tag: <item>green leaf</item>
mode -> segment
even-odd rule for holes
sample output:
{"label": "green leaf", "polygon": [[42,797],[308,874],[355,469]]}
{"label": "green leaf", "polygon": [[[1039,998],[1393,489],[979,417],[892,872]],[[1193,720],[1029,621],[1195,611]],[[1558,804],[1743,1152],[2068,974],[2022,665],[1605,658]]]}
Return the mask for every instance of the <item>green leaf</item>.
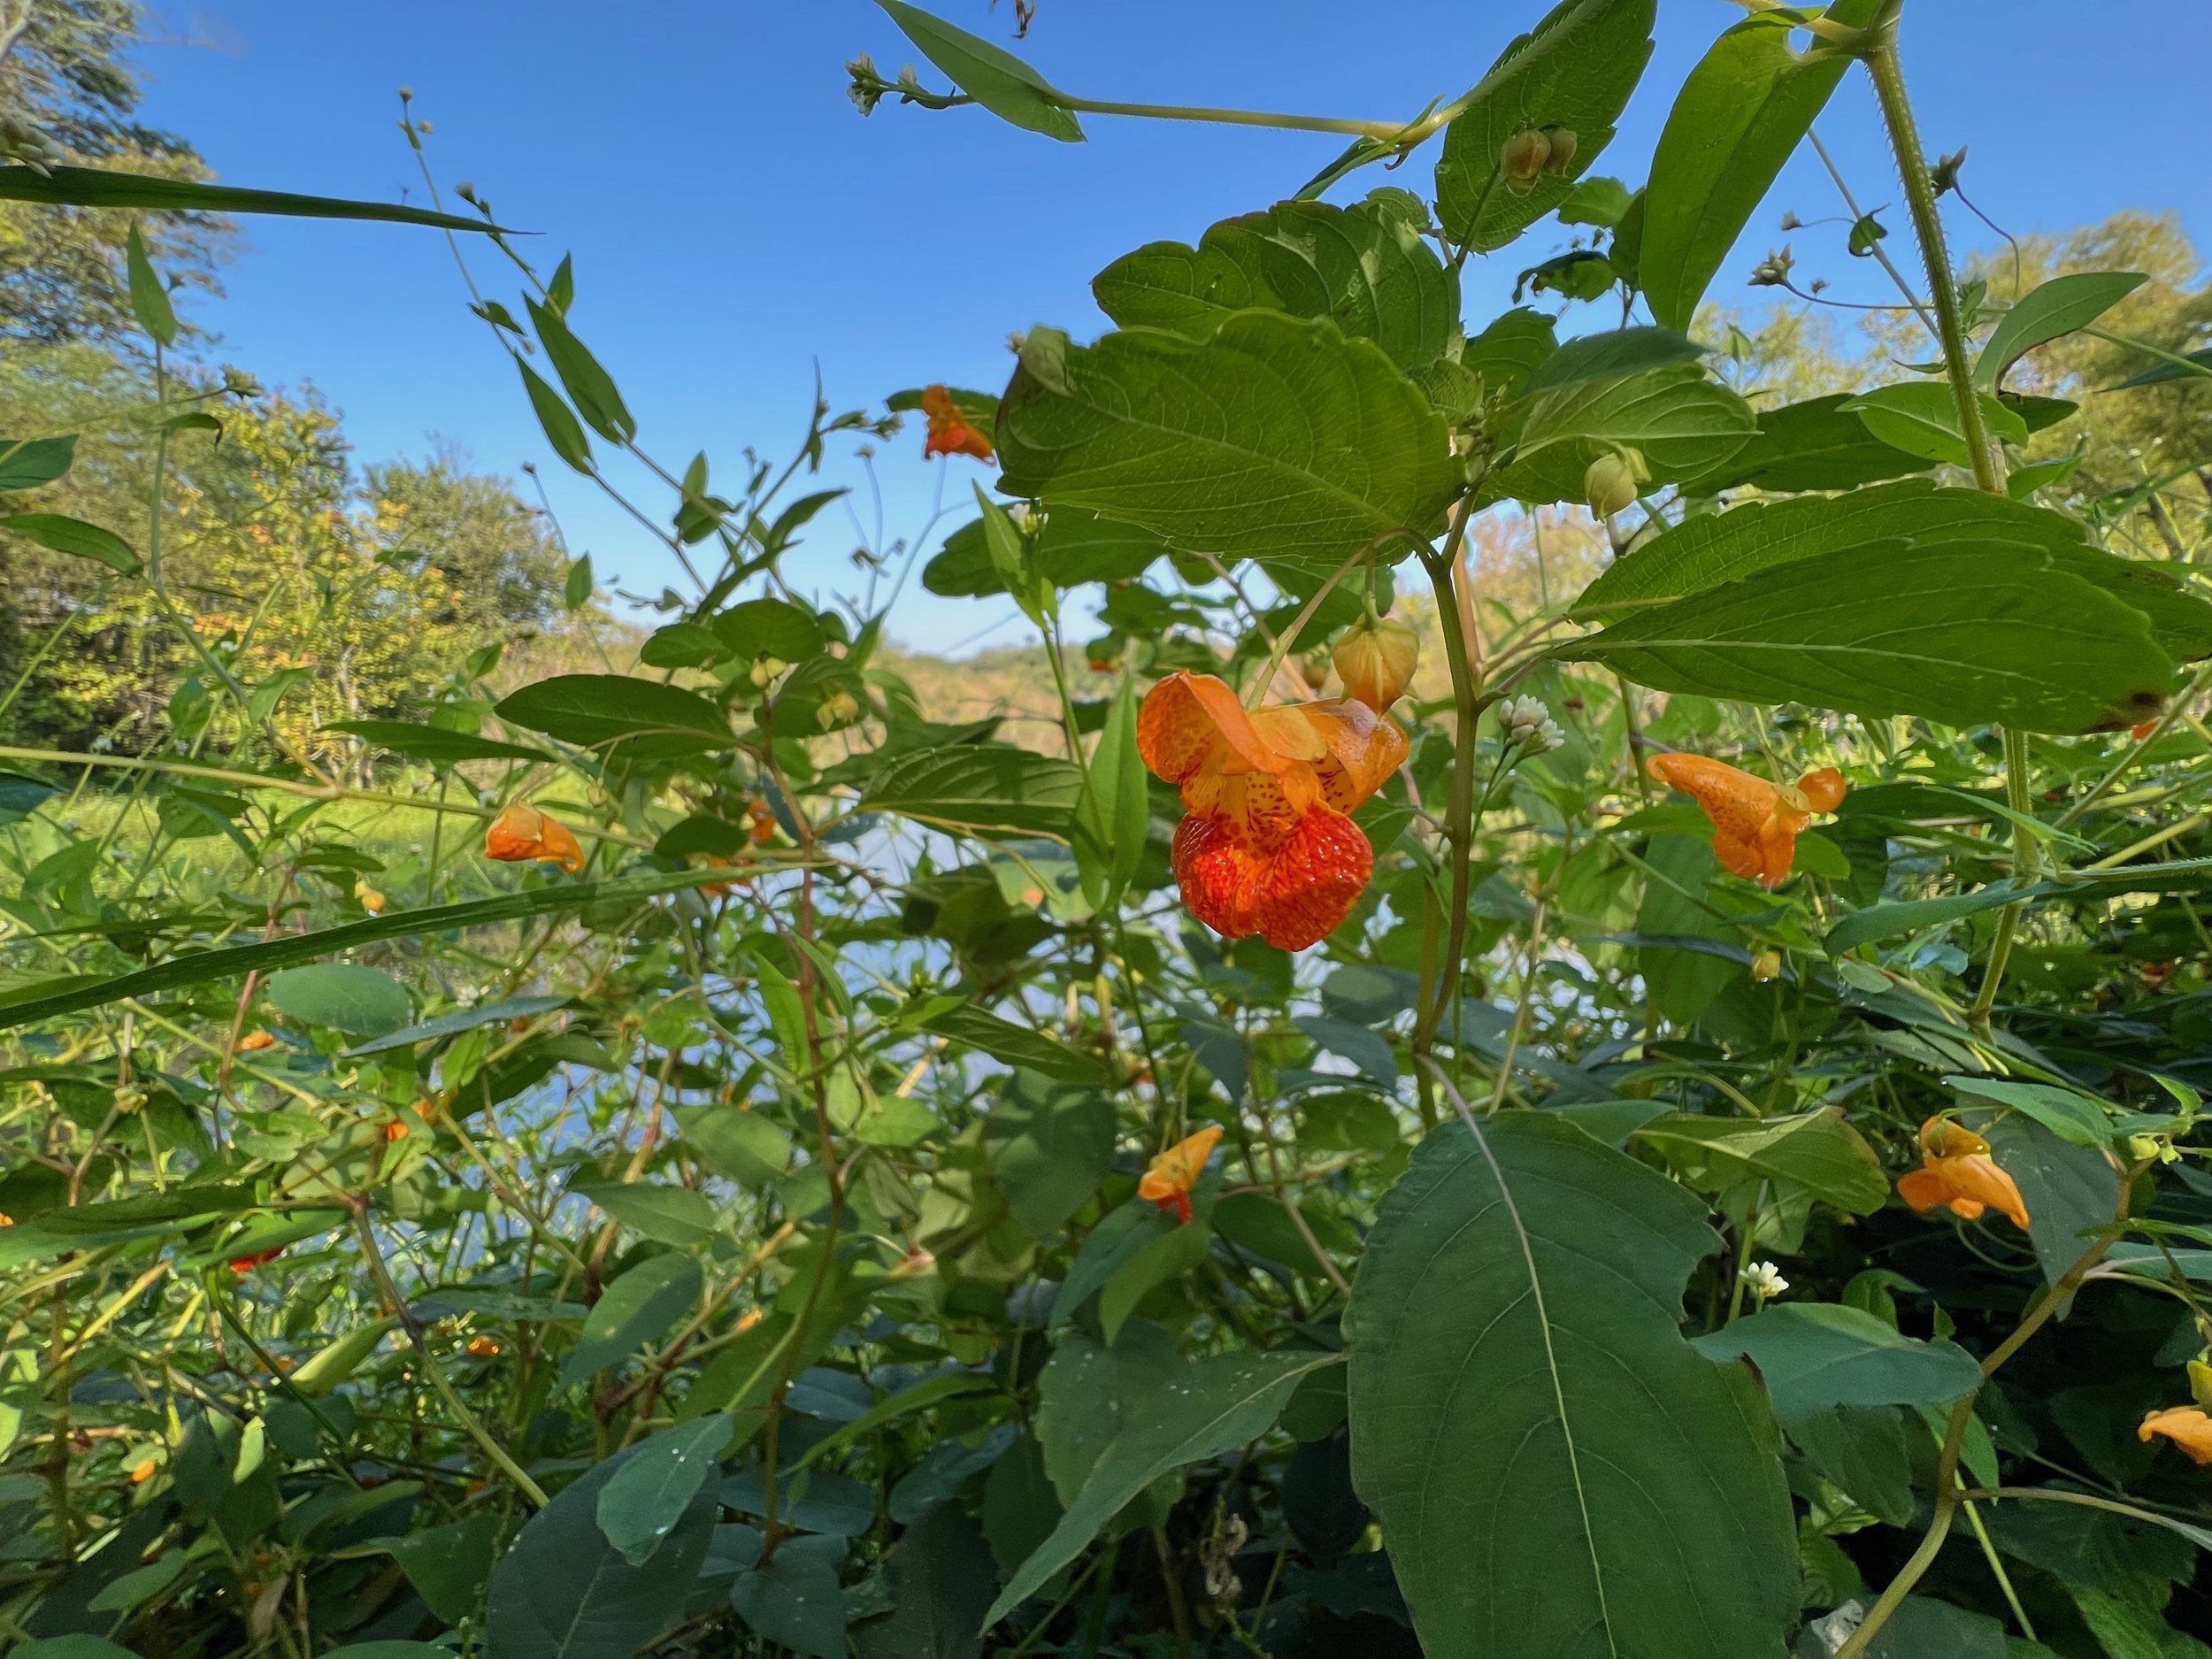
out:
{"label": "green leaf", "polygon": [[2114,391],[2182,380],[2195,380],[2212,373],[2212,347],[2177,356],[2185,357],[2185,362],[2161,361],[2153,367],[2105,389]]}
{"label": "green leaf", "polygon": [[978,1659],[995,1578],[989,1553],[973,1522],[954,1503],[939,1504],[908,1530],[886,1556],[882,1571],[894,1600],[891,1612],[857,1625],[853,1631],[861,1659]]}
{"label": "green leaf", "polygon": [[1687,327],[1709,284],[1849,65],[1840,54],[1811,62],[1791,50],[1786,22],[1755,17],[1725,31],[1691,72],[1678,96],[1659,139],[1646,190],[1646,225],[1640,257],[1640,280],[1657,320],[1671,326]]}
{"label": "green leaf", "polygon": [[1485,392],[1494,395],[1502,390],[1517,396],[1523,393],[1537,371],[1558,349],[1552,318],[1526,308],[1517,308],[1502,313],[1467,342],[1460,355],[1463,366],[1482,376]]}
{"label": "green leaf", "polygon": [[1333,326],[1263,311],[1234,313],[1204,342],[1144,328],[1110,334],[1087,349],[1035,330],[1002,404],[1000,436],[1006,492],[1081,506],[1145,526],[1183,550],[1330,573],[1364,545],[1401,528],[1419,536],[1433,532],[1460,482],[1442,422],[1376,345],[1346,339]]}
{"label": "green leaf", "polygon": [[1333,321],[1347,336],[1374,341],[1402,369],[1411,370],[1442,355],[1459,322],[1458,282],[1399,204],[1397,192],[1385,192],[1346,209],[1317,202],[1290,201],[1212,226],[1194,248],[1170,242],[1152,242],[1108,266],[1091,284],[1101,308],[1118,326],[1156,327],[1202,341],[1232,312],[1257,308]]}
{"label": "green leaf", "polygon": [[198,1183],[104,1202],[43,1210],[36,1214],[36,1225],[42,1232],[65,1235],[88,1234],[238,1212],[260,1207],[260,1201],[253,1186],[228,1183]]}
{"label": "green leaf", "polygon": [[376,1353],[398,1322],[389,1317],[359,1325],[330,1342],[296,1368],[288,1377],[289,1388],[310,1398],[320,1398],[351,1379]]}
{"label": "green leaf", "polygon": [[1115,906],[1137,872],[1143,856],[1149,818],[1148,776],[1135,741],[1138,709],[1133,675],[1124,674],[1089,760],[1083,793],[1075,815],[1072,844],[1083,875],[1086,895],[1095,909],[1104,910]]}
{"label": "green leaf", "polygon": [[847,1650],[846,1619],[836,1566],[849,1548],[844,1538],[787,1538],[768,1564],[749,1569],[738,1575],[730,1590],[730,1603],[756,1633],[810,1659],[843,1659]]}
{"label": "green leaf", "polygon": [[322,729],[348,733],[395,753],[446,766],[461,760],[506,758],[541,761],[556,758],[547,751],[502,742],[471,733],[398,721],[365,719],[334,722]]}
{"label": "green leaf", "polygon": [[167,289],[151,265],[137,221],[133,221],[127,237],[127,275],[129,297],[134,317],[143,329],[163,348],[174,345],[178,325]]}
{"label": "green leaf", "polygon": [[2001,319],[1973,367],[1972,382],[1985,392],[1998,389],[2009,368],[2027,351],[2087,326],[2149,279],[2140,273],[2093,272],[2062,275],[2043,282],[2021,297]]}
{"label": "green leaf", "polygon": [[525,685],[496,703],[494,710],[501,719],[587,749],[626,744],[626,753],[657,757],[722,747],[732,741],[728,725],[715,705],[694,693],[655,680],[614,674],[564,674]]}
{"label": "green leaf", "polygon": [[2111,1142],[2116,1128],[2099,1100],[2075,1091],[2040,1084],[1959,1075],[1944,1076],[1943,1083],[1959,1093],[2006,1106],[2024,1113],[2064,1141],[2100,1153]]}
{"label": "green leaf", "polygon": [[1891,1525],[1902,1526],[1909,1523],[1914,1513],[1909,1450],[1903,1417],[1897,1408],[1839,1406],[1809,1411],[1788,1423],[1788,1437],[1824,1475],[1860,1506]]}
{"label": "green leaf", "polygon": [[718,1456],[733,1434],[729,1417],[717,1414],[657,1433],[639,1444],[601,1488],[595,1509],[597,1525],[609,1544],[633,1567],[649,1560],[682,1520],[710,1474],[719,1475]]}
{"label": "green leaf", "polygon": [[[1974,463],[1960,422],[1957,402],[1949,385],[1939,382],[1916,382],[1877,388],[1853,396],[1838,406],[1839,411],[1857,414],[1873,437],[1885,444],[1929,460],[1968,468]],[[1993,437],[2022,442],[2029,434],[2023,418],[1985,393],[1979,396],[1985,428]]]}
{"label": "green leaf", "polygon": [[1018,1071],[985,1120],[984,1133],[994,1179],[1018,1225],[1034,1240],[1048,1239],[1094,1194],[1111,1166],[1115,1139],[1115,1114],[1112,1100],[1096,1088],[1056,1086],[1032,1072]]}
{"label": "green leaf", "polygon": [[67,473],[74,459],[75,434],[44,438],[12,441],[0,439],[0,491],[17,491],[32,489],[51,482]]}
{"label": "green leaf", "polygon": [[900,0],[877,1],[918,50],[977,104],[1015,126],[1066,142],[1082,142],[1084,135],[1075,118],[1060,103],[1061,95],[1027,64],[994,44]]}
{"label": "green leaf", "polygon": [[0,529],[58,552],[94,559],[126,575],[137,574],[142,564],[126,541],[113,532],[65,515],[42,513],[0,515]]}
{"label": "green leaf", "polygon": [[283,1013],[306,1025],[331,1028],[352,1036],[374,1038],[403,1027],[412,1020],[412,1001],[404,987],[380,970],[355,964],[325,963],[281,971],[269,979],[265,993],[270,1002]]}
{"label": "green leaf", "polygon": [[1581,501],[1585,493],[1584,475],[1591,462],[1625,445],[1641,453],[1654,483],[1690,476],[1712,468],[1747,441],[1756,427],[1750,408],[1734,393],[1706,378],[1700,365],[1686,364],[1607,380],[1578,380],[1535,397],[1529,407],[1510,460],[1485,486],[1488,493],[1530,502]]}
{"label": "green leaf", "polygon": [[1056,1335],[1071,1323],[1086,1301],[1131,1262],[1179,1224],[1147,1201],[1133,1198],[1108,1214],[1085,1237],[1068,1273],[1054,1300],[1048,1332]]}
{"label": "green leaf", "polygon": [[789,1133],[764,1112],[749,1110],[738,1104],[711,1103],[675,1109],[684,1137],[717,1171],[749,1187],[761,1187],[781,1177],[789,1163],[793,1143]]}
{"label": "green leaf", "polygon": [[572,612],[580,610],[590,602],[594,589],[594,578],[590,558],[588,555],[570,562],[564,586],[564,608]]}
{"label": "green leaf", "polygon": [[1700,362],[1706,349],[1673,329],[1638,326],[1578,336],[1563,343],[1543,361],[1525,384],[1528,396],[1579,382],[1618,380],[1653,370]]}
{"label": "green leaf", "polygon": [[576,471],[587,476],[596,476],[589,443],[574,412],[536,372],[518,357],[515,359],[529,401],[550,447],[558,457]]}
{"label": "green leaf", "polygon": [[2030,1217],[2029,1237],[2047,1285],[2055,1284],[2093,1242],[2085,1232],[2112,1225],[2119,1197],[2119,1177],[2104,1154],[2068,1143],[2035,1118],[2016,1111],[1980,1128],[1997,1163],[2017,1186]]}
{"label": "green leaf", "polygon": [[1071,763],[1002,745],[963,744],[915,751],[884,764],[865,787],[860,810],[892,812],[941,829],[980,834],[1050,834],[1064,839],[1071,833],[1071,817],[1082,791],[1082,774]]}
{"label": "green leaf", "polygon": [[490,900],[390,913],[312,933],[283,935],[263,943],[190,953],[134,973],[69,984],[65,988],[0,1005],[0,1031],[131,998],[140,998],[249,972],[268,972],[358,945],[393,938],[430,934],[603,904],[626,903],[727,878],[726,871],[682,872],[518,892]]}
{"label": "green leaf", "polygon": [[564,996],[535,995],[502,1000],[449,1013],[381,1035],[346,1050],[344,1057],[356,1057],[441,1039],[486,1025],[506,1024],[519,1018],[528,1018],[567,1006],[572,999]]}
{"label": "green leaf", "polygon": [[686,1248],[708,1242],[723,1234],[717,1209],[704,1194],[683,1187],[648,1181],[584,1183],[572,1188],[619,1224],[657,1241]]}
{"label": "green leaf", "polygon": [[181,1551],[167,1554],[150,1564],[130,1571],[110,1581],[88,1603],[88,1610],[97,1613],[127,1613],[164,1592],[180,1578],[188,1563],[186,1555]]}
{"label": "green leaf", "polygon": [[1927,899],[1880,903],[1842,918],[1829,933],[1824,942],[1830,957],[1839,958],[1861,944],[1947,924],[1970,915],[2058,890],[2047,885],[2024,887],[2007,879],[1974,891]]}
{"label": "green leaf", "polygon": [[[1575,182],[1603,150],[1650,55],[1655,0],[1561,0],[1531,32],[1512,41],[1475,88],[1459,102],[1463,107],[1448,126],[1435,178],[1438,216],[1452,240],[1481,253],[1502,248],[1571,196]],[[1516,196],[1497,180],[1500,156],[1508,139],[1525,128],[1551,127],[1571,128],[1578,139],[1572,162],[1563,175],[1543,174],[1526,195]]]}
{"label": "green leaf", "polygon": [[1793,701],[1865,715],[1915,714],[1959,727],[1996,722],[2033,732],[2078,733],[2131,725],[2161,707],[2174,676],[2140,613],[2067,571],[2052,554],[2001,543],[1961,541],[1932,553],[1893,542],[1803,559],[1634,614],[1556,653],[1563,660],[1598,662],[1654,688],[1767,703]]}
{"label": "green leaf", "polygon": [[1671,1659],[1777,1654],[1798,1609],[1800,1569],[1772,1423],[1747,1371],[1713,1364],[1680,1338],[1681,1298],[1691,1270],[1721,1246],[1698,1200],[1659,1174],[1547,1113],[1516,1112],[1431,1133],[1380,1209],[1358,1271],[1347,1319],[1354,1482],[1379,1520],[1424,1651],[1434,1659],[1582,1653]]}
{"label": "green leaf", "polygon": [[1883,1208],[1891,1189],[1874,1150],[1836,1108],[1824,1108],[1793,1116],[1760,1120],[1671,1113],[1649,1121],[1633,1133],[1709,1190],[1719,1190],[1747,1181],[1767,1180],[1799,1187],[1848,1213],[1864,1215]]}
{"label": "green leaf", "polygon": [[237,188],[203,182],[72,166],[48,166],[42,171],[21,165],[0,166],[0,199],[43,204],[101,208],[141,208],[164,211],[256,214],[396,222],[440,229],[486,233],[501,228],[480,218],[466,218],[401,205]]}
{"label": "green leaf", "polygon": [[1033,1029],[1004,1020],[968,1002],[934,1013],[922,1022],[924,1028],[974,1048],[1016,1068],[1026,1068],[1061,1083],[1090,1084],[1103,1080],[1103,1071],[1098,1062]]}
{"label": "green leaf", "polygon": [[1811,1413],[1839,1406],[1948,1405],[1980,1383],[1980,1368],[1968,1353],[1950,1342],[1924,1342],[1904,1336],[1888,1323],[1861,1310],[1841,1305],[1808,1302],[1779,1304],[1693,1340],[1693,1346],[1717,1362],[1744,1356],[1753,1362],[1773,1402],[1776,1415],[1786,1428]]}
{"label": "green leaf", "polygon": [[503,1521],[500,1515],[486,1513],[397,1537],[378,1540],[393,1556],[433,1615],[456,1624],[477,1614],[485,1587],[491,1576]]}
{"label": "green leaf", "polygon": [[1267,1432],[1290,1394],[1305,1374],[1339,1361],[1336,1354],[1298,1351],[1266,1353],[1239,1350],[1195,1362],[1142,1400],[1103,1452],[1049,1538],[1021,1565],[984,1617],[987,1627],[1011,1611],[1078,1555],[1121,1509],[1160,1476],[1186,1464],[1231,1452]]}
{"label": "green leaf", "polygon": [[525,303],[546,354],[577,412],[593,429],[612,442],[624,443],[634,438],[637,427],[611,377],[571,330],[564,316],[528,298]]}
{"label": "green leaf", "polygon": [[561,1368],[564,1386],[581,1382],[597,1371],[621,1363],[646,1344],[662,1338],[697,1303],[704,1284],[699,1263],[690,1256],[670,1254],[649,1257],[612,1281],[589,1312],[579,1341]]}
{"label": "green leaf", "polygon": [[928,1377],[902,1389],[812,1444],[787,1467],[790,1473],[795,1472],[890,1424],[956,1396],[995,1391],[996,1386],[989,1377],[969,1372],[955,1372]]}
{"label": "green leaf", "polygon": [[1757,434],[1718,467],[1685,481],[1685,489],[1707,495],[1728,488],[1752,488],[1769,491],[1844,490],[1926,471],[1932,464],[1923,457],[1878,440],[1856,414],[1843,411],[1852,395],[1834,394],[1769,410],[1759,416]]}
{"label": "green leaf", "polygon": [[790,602],[769,597],[745,601],[714,617],[709,626],[733,657],[748,663],[765,655],[793,664],[818,655],[824,648],[824,637],[820,623],[810,611]]}
{"label": "green leaf", "polygon": [[1156,1288],[1178,1279],[1203,1263],[1210,1254],[1211,1233],[1208,1187],[1193,1194],[1196,1216],[1191,1223],[1176,1225],[1148,1242],[1117,1268],[1100,1293],[1098,1309],[1100,1329],[1109,1342],[1114,1341],[1139,1304]]}
{"label": "green leaf", "polygon": [[686,1618],[686,1597],[673,1587],[689,1586],[706,1554],[718,1510],[711,1493],[695,1494],[662,1548],[643,1566],[631,1565],[606,1540],[596,1521],[597,1506],[603,1491],[637,1448],[585,1471],[527,1523],[500,1563],[493,1578],[483,1629],[488,1659],[626,1659]]}

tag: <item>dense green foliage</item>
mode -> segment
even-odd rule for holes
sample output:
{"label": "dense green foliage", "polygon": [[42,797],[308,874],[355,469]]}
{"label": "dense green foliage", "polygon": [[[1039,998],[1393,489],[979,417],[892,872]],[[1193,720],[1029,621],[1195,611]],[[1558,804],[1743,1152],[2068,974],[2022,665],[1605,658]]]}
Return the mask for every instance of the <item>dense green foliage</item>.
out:
{"label": "dense green foliage", "polygon": [[[0,748],[0,1632],[34,1659],[801,1655],[1714,1659],[2203,1655],[2212,1379],[2212,1180],[2197,1139],[2212,1068],[2208,669],[2200,295],[2181,260],[2116,272],[2089,241],[1955,274],[1939,234],[1956,167],[1921,157],[1897,62],[1897,8],[1845,0],[1794,52],[1784,15],[1732,29],[1683,88],[1644,190],[1594,171],[1648,52],[1649,0],[1564,0],[1464,96],[1403,128],[1325,121],[1352,145],[1299,199],[1147,244],[1099,273],[1102,337],[1032,330],[1004,392],[907,392],[812,424],[787,462],[686,463],[647,447],[563,264],[546,273],[485,220],[476,308],[566,465],[649,460],[669,557],[695,576],[637,655],[492,686],[486,638],[590,598],[511,495],[447,462],[347,474],[322,411],[167,371],[176,326],[153,258],[125,231],[127,291],[159,373],[101,354],[26,359],[41,417],[0,452],[0,527],[36,548],[45,592],[96,580],[116,640],[85,651],[68,606],[24,615],[8,650],[84,675],[68,754]],[[1179,820],[1292,792],[1317,717],[1268,713],[1177,797],[1148,698],[1178,671],[1222,676],[1250,708],[1331,688],[1328,648],[1392,605],[1423,619],[1430,661],[1405,700],[1380,692],[1410,751],[1353,812],[1374,868],[1341,925],[1301,952],[1209,931]],[[1028,617],[1052,681],[1050,736],[926,707],[885,641],[890,549],[861,604],[821,602],[801,574],[833,445],[902,442],[996,450],[977,511],[915,579]],[[1835,85],[1870,75],[1904,170],[1893,234],[1901,376],[1700,311],[1721,261]],[[970,104],[1064,142],[1099,112],[987,41],[884,0],[955,93],[853,64],[856,103]],[[1570,243],[1525,274],[1567,311],[1462,316],[1458,271],[1555,212]],[[1325,190],[1441,135],[1432,200],[1390,187],[1340,207]],[[1217,1133],[1219,1152],[1179,1178],[1174,1148]]]}

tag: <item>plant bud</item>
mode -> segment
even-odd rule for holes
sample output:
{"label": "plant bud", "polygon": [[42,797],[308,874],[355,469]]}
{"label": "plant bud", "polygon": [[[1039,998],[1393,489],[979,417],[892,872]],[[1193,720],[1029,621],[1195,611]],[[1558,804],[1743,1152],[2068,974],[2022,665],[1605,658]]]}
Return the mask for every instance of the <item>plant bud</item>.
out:
{"label": "plant bud", "polygon": [[1403,694],[1412,679],[1419,656],[1418,636],[1402,621],[1365,619],[1345,633],[1334,646],[1331,658],[1348,697],[1362,702],[1379,712],[1387,710]]}
{"label": "plant bud", "polygon": [[763,655],[756,660],[749,673],[749,680],[756,689],[765,690],[789,665],[773,656]]}
{"label": "plant bud", "polygon": [[1781,973],[1782,963],[1779,952],[1770,949],[1760,950],[1753,956],[1750,965],[1750,974],[1755,981],[1766,982],[1777,979]]}
{"label": "plant bud", "polygon": [[1552,152],[1552,142],[1543,131],[1531,128],[1516,134],[1507,140],[1501,152],[1500,165],[1502,177],[1509,191],[1517,196],[1527,196],[1544,170]]}
{"label": "plant bud", "polygon": [[2192,1360],[2187,1363],[2186,1371],[2193,1397],[2200,1409],[2212,1409],[2212,1366],[2200,1360]]}
{"label": "plant bud", "polygon": [[1578,147],[1578,136],[1573,129],[1555,127],[1543,130],[1542,135],[1548,142],[1548,151],[1542,171],[1555,176],[1565,176]]}
{"label": "plant bud", "polygon": [[1639,496],[1640,458],[1632,452],[1613,450],[1600,456],[1586,468],[1584,480],[1586,499],[1593,513],[1602,520],[1632,505]]}
{"label": "plant bud", "polygon": [[860,718],[861,707],[851,693],[841,690],[833,693],[822,701],[817,710],[817,724],[825,731],[852,723]]}

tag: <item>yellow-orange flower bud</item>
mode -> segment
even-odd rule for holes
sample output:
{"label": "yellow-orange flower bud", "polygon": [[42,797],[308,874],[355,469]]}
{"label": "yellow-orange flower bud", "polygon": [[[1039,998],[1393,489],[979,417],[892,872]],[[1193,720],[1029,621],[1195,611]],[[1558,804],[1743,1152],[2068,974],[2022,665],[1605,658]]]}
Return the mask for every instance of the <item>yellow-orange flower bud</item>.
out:
{"label": "yellow-orange flower bud", "polygon": [[1589,464],[1585,475],[1585,498],[1592,512],[1601,520],[1625,510],[1638,500],[1640,481],[1644,473],[1641,457],[1633,451],[1609,450]]}
{"label": "yellow-orange flower bud", "polygon": [[1331,658],[1347,695],[1380,711],[1386,710],[1402,696],[1410,683],[1418,661],[1419,643],[1417,633],[1402,621],[1364,619],[1346,632],[1334,646]]}

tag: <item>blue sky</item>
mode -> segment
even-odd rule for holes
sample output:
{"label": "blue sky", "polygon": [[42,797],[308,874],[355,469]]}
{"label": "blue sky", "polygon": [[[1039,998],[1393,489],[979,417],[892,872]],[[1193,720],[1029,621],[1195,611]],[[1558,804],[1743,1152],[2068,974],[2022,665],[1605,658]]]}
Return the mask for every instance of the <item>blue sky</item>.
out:
{"label": "blue sky", "polygon": [[[887,75],[918,56],[869,0],[379,0],[373,5],[322,0],[156,0],[166,37],[146,47],[149,119],[187,134],[228,182],[390,200],[420,186],[396,124],[397,87],[411,86],[442,183],[472,180],[507,224],[535,229],[544,269],[572,251],[580,281],[572,321],[618,379],[649,450],[678,467],[703,448],[721,478],[736,476],[748,445],[780,456],[801,432],[817,364],[835,407],[873,405],[895,388],[938,380],[995,388],[1008,373],[1007,334],[1042,320],[1085,336],[1102,327],[1087,282],[1118,254],[1286,196],[1340,148],[1330,137],[1089,117],[1087,144],[1061,145],[970,109],[938,114],[889,104],[864,121],[846,99],[843,60],[866,49]],[[472,317],[442,237],[400,227],[257,219],[226,298],[192,314],[222,338],[215,354],[280,385],[314,384],[342,410],[361,459],[422,453],[441,436],[492,471],[536,460],[571,542],[633,591],[681,582],[667,554],[549,454],[506,364]],[[2009,230],[2062,230],[2127,207],[2176,209],[2201,246],[2212,236],[2212,108],[2171,5],[2150,0],[1914,0],[1905,10],[1904,59],[1932,154],[1971,144],[1966,188]],[[1044,0],[1023,54],[1061,87],[1091,96],[1401,119],[1472,83],[1509,37],[1540,15],[1541,0]],[[1674,90],[1702,50],[1741,12],[1720,0],[1661,0],[1657,50],[1599,171],[1640,183]],[[1818,127],[1863,204],[1893,204],[1898,188],[1863,76],[1850,78]],[[891,534],[919,526],[945,465],[959,498],[989,472],[964,460],[922,464],[913,428],[874,464]],[[1839,209],[1809,151],[1794,159],[1711,290],[1729,301],[1789,209],[1809,219]],[[909,587],[892,618],[895,635],[931,649],[970,645],[999,612]],[[1564,244],[1549,221],[1467,273],[1470,331],[1505,307],[1517,271]],[[1794,234],[1801,280],[1827,274],[1840,297],[1886,298],[1868,267],[1842,255],[1839,227]],[[796,567],[824,590],[852,590],[852,526],[833,509]],[[1011,45],[1011,0],[933,0],[942,16]],[[1337,199],[1388,180],[1425,188],[1435,143],[1395,174],[1359,174]],[[505,270],[480,259],[493,292],[515,296]],[[866,484],[856,463],[838,460],[829,481]],[[1962,214],[1955,234],[1968,246],[1992,240]]]}

